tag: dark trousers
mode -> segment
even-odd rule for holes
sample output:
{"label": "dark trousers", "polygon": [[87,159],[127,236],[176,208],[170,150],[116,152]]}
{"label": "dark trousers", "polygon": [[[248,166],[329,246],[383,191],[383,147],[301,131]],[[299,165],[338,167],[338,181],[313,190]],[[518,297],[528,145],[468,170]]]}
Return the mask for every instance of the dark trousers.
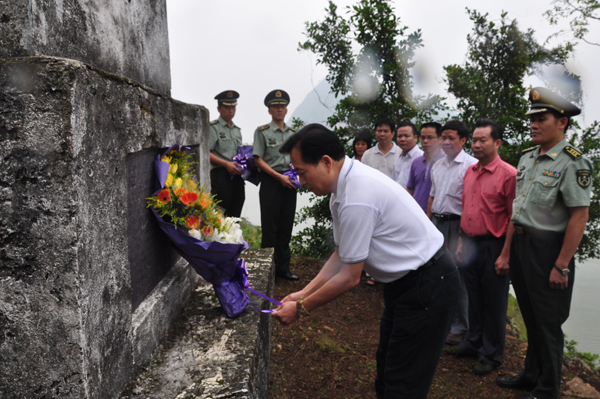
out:
{"label": "dark trousers", "polygon": [[434,216],[433,223],[443,235],[445,240],[444,245],[457,265],[460,273],[461,281],[458,304],[451,327],[450,332],[460,337],[464,337],[467,333],[469,327],[468,310],[468,295],[461,265],[456,262],[456,251],[459,237],[461,233],[460,220],[441,220]]}
{"label": "dark trousers", "polygon": [[573,258],[569,264],[570,274],[568,280],[568,288],[564,290],[556,290],[549,287],[549,277],[563,244],[564,234],[560,233],[536,231],[529,229],[523,234],[515,233],[511,241],[510,276],[527,330],[528,346],[524,370],[520,375],[525,380],[537,384],[531,395],[539,399],[556,399],[559,393],[563,355],[564,337],[562,326],[569,316],[575,271]]}
{"label": "dark trousers", "polygon": [[469,304],[468,314],[469,318],[469,330],[464,341],[459,344],[461,348],[473,353],[477,353],[479,358],[498,367],[502,363],[505,344],[506,320],[509,285],[509,275],[498,275],[495,270],[495,263],[502,250],[506,237],[497,238],[492,236],[484,239],[474,239],[463,235],[462,257],[463,261],[463,273],[468,294]]}
{"label": "dark trousers", "polygon": [[384,309],[380,326],[380,338],[376,356],[377,362],[377,375],[375,385],[378,399],[387,399],[398,398],[409,399],[426,398],[438,363],[457,303],[460,278],[455,264],[445,249],[443,255],[436,260],[432,260],[430,265],[422,267],[393,282],[384,285]]}
{"label": "dark trousers", "polygon": [[274,248],[274,261],[277,274],[290,272],[289,268],[291,255],[290,245],[295,214],[297,190],[283,187],[280,182],[267,174],[261,172],[261,179],[259,195],[261,214],[261,223],[262,233],[261,248]]}
{"label": "dark trousers", "polygon": [[241,176],[233,176],[229,174],[225,168],[220,167],[211,170],[210,174],[211,178],[211,194],[215,195],[216,199],[220,201],[219,206],[225,209],[225,216],[240,217],[245,198],[245,192],[244,181]]}

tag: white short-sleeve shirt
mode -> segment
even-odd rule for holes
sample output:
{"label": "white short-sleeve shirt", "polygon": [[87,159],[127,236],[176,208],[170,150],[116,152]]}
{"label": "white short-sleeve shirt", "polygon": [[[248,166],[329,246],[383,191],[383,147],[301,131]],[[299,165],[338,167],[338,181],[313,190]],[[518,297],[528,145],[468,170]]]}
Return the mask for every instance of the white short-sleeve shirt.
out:
{"label": "white short-sleeve shirt", "polygon": [[442,247],[444,240],[443,236],[427,217],[418,204],[407,191],[379,171],[346,157],[338,179],[337,187],[330,200],[330,207],[333,219],[334,238],[342,263],[351,264],[365,261],[364,270],[377,280],[385,283],[393,281],[422,266]]}
{"label": "white short-sleeve shirt", "polygon": [[432,166],[431,175],[432,187],[429,195],[434,198],[431,209],[432,213],[461,215],[462,211],[462,201],[464,177],[468,167],[477,163],[479,161],[462,150],[454,159],[450,162],[447,155]]}
{"label": "white short-sleeve shirt", "polygon": [[371,148],[365,151],[362,157],[361,162],[364,164],[376,169],[380,171],[386,175],[391,178],[395,160],[397,159],[401,152],[400,148],[392,141],[393,147],[388,153],[384,154],[380,151],[378,144]]}
{"label": "white short-sleeve shirt", "polygon": [[404,188],[406,189],[409,178],[411,166],[413,161],[417,158],[423,155],[423,151],[415,145],[406,155],[403,155],[401,151],[399,155],[395,160],[392,175],[392,179],[394,180]]}

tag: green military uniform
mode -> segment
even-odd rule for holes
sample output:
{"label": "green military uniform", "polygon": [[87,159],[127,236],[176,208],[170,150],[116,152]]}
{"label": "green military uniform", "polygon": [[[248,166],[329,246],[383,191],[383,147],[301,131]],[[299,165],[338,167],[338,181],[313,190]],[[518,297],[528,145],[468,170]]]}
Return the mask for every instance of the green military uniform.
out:
{"label": "green military uniform", "polygon": [[[290,266],[291,253],[289,244],[291,239],[296,207],[297,190],[284,187],[281,182],[266,173],[261,173],[261,179],[259,195],[261,214],[261,225],[262,231],[261,248],[274,248],[273,260],[276,268],[276,274],[280,276],[290,275]],[[280,154],[279,149],[286,139],[296,131],[285,124],[283,131],[273,122],[256,128],[254,135],[253,155],[261,158],[274,170],[280,174],[290,170],[290,154]],[[289,97],[283,90],[274,90],[268,94],[265,100],[265,105],[288,105]]]}
{"label": "green military uniform", "polygon": [[[569,207],[589,207],[592,184],[592,164],[577,149],[572,147],[564,139],[541,156],[539,147],[525,150],[518,164],[516,195],[513,205],[512,221],[516,229],[511,242],[510,275],[527,330],[528,347],[524,370],[517,378],[528,386],[535,387],[531,395],[539,399],[555,399],[559,394],[563,355],[564,337],[561,326],[568,319],[574,280],[574,258],[569,263],[568,289],[560,290],[551,288],[549,282],[550,276],[563,245],[566,228],[570,218]],[[542,88],[536,88],[531,92],[532,109],[528,114],[561,109],[553,93],[549,94]],[[576,110],[560,112],[566,116],[576,115],[579,111],[575,106]]]}
{"label": "green military uniform", "polygon": [[[225,209],[226,216],[240,217],[245,198],[245,192],[244,181],[241,176],[233,176],[229,174],[226,168],[211,163],[211,192],[219,202],[219,206]],[[224,161],[231,162],[233,158],[238,153],[238,146],[242,145],[242,138],[241,129],[231,121],[231,128],[221,116],[217,119],[210,122],[210,133],[209,148],[212,153]],[[238,92],[233,91],[225,91],[215,97],[219,102],[219,106],[226,106],[233,107],[237,105]]]}

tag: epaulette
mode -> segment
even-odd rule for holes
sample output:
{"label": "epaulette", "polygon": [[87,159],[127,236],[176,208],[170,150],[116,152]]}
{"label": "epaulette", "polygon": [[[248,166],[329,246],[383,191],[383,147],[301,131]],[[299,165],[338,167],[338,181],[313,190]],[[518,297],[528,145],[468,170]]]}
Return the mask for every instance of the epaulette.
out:
{"label": "epaulette", "polygon": [[270,125],[268,124],[260,126],[259,125],[258,130],[261,131],[268,129]]}
{"label": "epaulette", "polygon": [[214,120],[210,122],[210,125],[214,125],[214,124],[218,123],[218,120]]}
{"label": "epaulette", "polygon": [[294,132],[298,131],[297,130],[291,127],[290,126],[290,130]]}
{"label": "epaulette", "polygon": [[528,148],[522,151],[522,153],[526,153],[534,150],[538,148],[539,146],[539,145],[537,146],[533,146],[535,147]]}
{"label": "epaulette", "polygon": [[570,146],[565,146],[563,149],[563,151],[569,155],[572,159],[576,159],[582,156],[582,153],[580,152],[576,149]]}

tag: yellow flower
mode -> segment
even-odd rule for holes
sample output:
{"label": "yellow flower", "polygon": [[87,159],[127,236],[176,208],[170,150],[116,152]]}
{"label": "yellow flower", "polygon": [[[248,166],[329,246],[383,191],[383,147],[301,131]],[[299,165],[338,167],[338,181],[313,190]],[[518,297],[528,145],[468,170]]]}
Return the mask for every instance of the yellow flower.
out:
{"label": "yellow flower", "polygon": [[178,188],[182,186],[183,182],[182,184],[182,180],[181,178],[177,178],[176,180],[175,178],[174,185],[173,183],[174,188]]}
{"label": "yellow flower", "polygon": [[192,180],[188,180],[188,184],[187,182],[188,188],[189,188],[193,190],[196,190],[197,188],[197,184]]}
{"label": "yellow flower", "polygon": [[169,170],[170,168],[169,173],[174,174],[176,173],[178,168],[178,164],[174,163],[176,164],[171,164]]}
{"label": "yellow flower", "polygon": [[173,175],[170,174],[169,173],[165,182],[165,187],[170,188],[173,183]]}
{"label": "yellow flower", "polygon": [[171,157],[169,157],[165,155],[161,158],[161,161],[169,163],[171,162]]}

